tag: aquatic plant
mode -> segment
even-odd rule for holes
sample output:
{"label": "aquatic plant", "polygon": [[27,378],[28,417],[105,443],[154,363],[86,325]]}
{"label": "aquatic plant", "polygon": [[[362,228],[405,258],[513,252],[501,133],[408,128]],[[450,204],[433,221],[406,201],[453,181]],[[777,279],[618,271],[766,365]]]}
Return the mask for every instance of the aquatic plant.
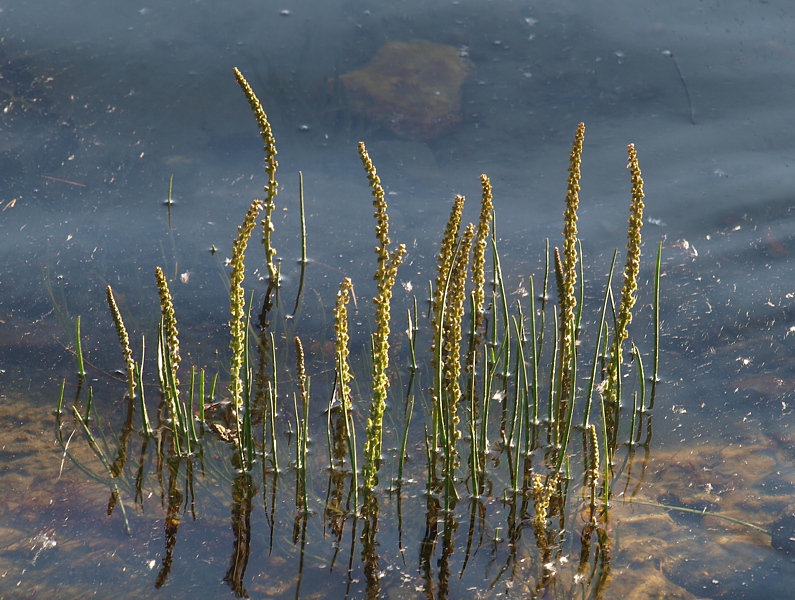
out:
{"label": "aquatic plant", "polygon": [[[255,462],[262,457],[263,497],[273,538],[280,460],[294,442],[295,510],[292,542],[303,556],[314,507],[323,504],[324,523],[336,541],[335,561],[346,523],[351,525],[350,573],[357,538],[369,596],[380,593],[377,532],[382,489],[377,485],[385,463],[398,475],[383,492],[397,494],[398,527],[402,528],[402,486],[423,478],[426,483],[426,532],[419,551],[425,589],[443,598],[447,593],[462,498],[468,502],[469,523],[462,570],[487,542],[494,544],[493,557],[505,538],[507,557],[496,578],[514,577],[523,523],[532,525],[537,551],[536,574],[520,588],[537,596],[562,578],[551,566],[562,554],[565,540],[580,539],[581,549],[571,586],[561,584],[564,595],[586,579],[595,596],[606,585],[610,571],[609,513],[613,487],[620,473],[613,460],[619,447],[650,446],[652,420],[646,419],[647,440],[640,442],[642,424],[653,406],[654,384],[648,406],[641,351],[632,346],[638,389],[621,390],[622,346],[627,342],[638,285],[644,188],[634,147],[628,147],[632,188],[626,262],[618,307],[613,306],[612,278],[616,262],[614,255],[595,323],[583,324],[584,270],[577,231],[584,124],[578,125],[572,146],[565,203],[562,249],[546,246],[544,274],[527,277],[527,299],[510,304],[499,250],[492,185],[486,174],[480,176],[481,200],[477,222],[464,225],[465,197],[456,195],[440,244],[434,281],[429,283],[429,311],[421,315],[416,296],[410,299],[405,345],[390,344],[393,289],[407,250],[403,244],[392,246],[384,188],[364,143],[358,148],[373,199],[376,237],[375,292],[369,357],[351,356],[351,338],[366,335],[350,327],[348,310],[354,281],[344,276],[335,299],[333,365],[313,369],[312,351],[305,353],[298,310],[306,261],[305,228],[302,215],[302,275],[293,315],[282,315],[273,292],[279,281],[271,238],[275,191],[276,147],[266,114],[241,72],[234,73],[255,115],[266,146],[267,200],[253,200],[233,241],[230,276],[229,407],[224,420],[209,416],[204,401],[213,397],[218,375],[206,394],[204,371],[192,366],[188,383],[179,382],[180,350],[174,304],[163,270],[155,269],[160,309],[158,375],[164,408],[154,429],[149,423],[144,392],[144,342],[139,363],[134,361],[128,334],[110,287],[105,290],[125,363],[128,411],[113,462],[113,450],[96,418],[91,388],[84,408],[79,387],[72,412],[105,470],[91,476],[111,484],[112,498],[122,506],[122,495],[131,488],[138,504],[147,445],[157,431],[158,481],[168,480],[165,524],[166,552],[157,583],[162,586],[168,576],[182,505],[188,503],[178,483],[184,468],[185,489],[192,489],[194,461],[205,474],[204,448],[229,446],[229,468],[213,474],[230,485],[235,552],[226,580],[238,595],[244,595],[245,565],[250,552]],[[325,423],[328,446],[329,486],[325,501],[316,494],[310,474],[311,432],[321,411],[310,418],[310,380],[314,394],[329,392]],[[247,244],[263,209],[263,238],[269,283],[258,318],[252,315],[255,297],[244,290]],[[126,485],[124,468],[132,427],[136,388],[141,412],[141,465],[131,485]],[[492,533],[484,533],[487,506],[501,500],[508,513]],[[654,328],[659,328],[660,252],[658,248],[654,294]],[[278,405],[284,388],[293,394],[293,418],[282,416]],[[413,420],[415,380],[421,399],[429,390],[426,412]],[[620,428],[619,415],[628,392],[633,390],[629,427]],[[58,438],[69,457],[69,442],[61,433],[65,383],[58,401]],[[430,568],[440,535],[439,582],[435,589]],[[425,446],[425,461],[406,462],[411,446]],[[550,270],[557,282],[557,307],[548,297]],[[409,367],[408,385],[397,387],[401,361]],[[365,424],[356,415],[356,402],[370,407]],[[360,474],[356,432],[365,434]],[[421,353],[419,331],[426,329],[429,354]],[[655,331],[653,379],[657,372],[658,339]],[[573,535],[579,513],[585,516],[579,536]],[[249,350],[256,349],[260,361],[249,367]],[[193,415],[198,375],[198,421]],[[385,433],[385,417],[395,422],[391,433]],[[392,464],[383,448],[395,448]],[[299,197],[303,204],[303,180],[299,176]],[[469,460],[461,455],[468,437]],[[79,320],[75,346],[80,356]],[[406,398],[404,402],[388,402],[390,396]],[[286,367],[292,351],[295,366]]]}
{"label": "aquatic plant", "polygon": [[251,204],[242,224],[238,228],[238,234],[233,244],[232,249],[230,285],[230,308],[231,318],[229,323],[231,334],[230,347],[232,351],[230,363],[230,379],[229,390],[232,401],[237,409],[241,408],[243,401],[243,384],[239,374],[243,364],[246,331],[245,312],[245,292],[243,286],[245,271],[244,259],[248,241],[255,226],[257,217],[262,207],[262,201],[254,200]]}
{"label": "aquatic plant", "polygon": [[80,378],[84,378],[86,374],[82,350],[81,329],[81,317],[78,315],[75,322],[75,353],[77,361],[77,371]]}
{"label": "aquatic plant", "polygon": [[160,326],[158,332],[158,374],[161,392],[169,411],[171,421],[173,425],[173,434],[171,438],[178,456],[185,456],[190,455],[192,451],[191,447],[196,438],[195,433],[192,429],[192,416],[188,414],[185,404],[180,399],[180,382],[178,378],[178,368],[181,361],[179,340],[174,306],[166,278],[160,266],[155,268],[156,283],[160,301],[161,313]]}
{"label": "aquatic plant", "polygon": [[454,475],[457,459],[457,441],[460,437],[458,407],[461,396],[460,376],[461,372],[461,353],[462,325],[465,311],[464,307],[466,279],[470,250],[475,233],[474,225],[470,223],[456,243],[456,247],[446,266],[445,280],[435,310],[434,394],[433,401],[439,439],[433,440],[436,448],[440,444],[444,455],[443,464],[445,507],[449,509],[451,500],[457,498],[454,482]]}
{"label": "aquatic plant", "polygon": [[180,383],[177,377],[178,367],[181,359],[176,317],[171,294],[170,293],[167,281],[161,267],[157,266],[155,272],[156,280],[162,315],[163,328],[168,355],[170,362],[171,371],[177,391]]}
{"label": "aquatic plant", "polygon": [[[306,373],[305,358],[302,342],[297,335],[294,339],[296,354],[296,369],[298,388],[298,394],[293,394],[294,402],[297,438],[296,445],[296,456],[297,488],[296,499],[297,507],[304,511],[308,510],[307,493],[307,452],[309,417],[309,385]],[[300,397],[301,412],[298,408],[298,397]]]}
{"label": "aquatic plant", "polygon": [[493,204],[492,187],[489,177],[485,174],[481,174],[480,178],[482,191],[481,200],[481,207],[473,249],[472,268],[472,281],[474,288],[473,292],[475,305],[475,330],[479,330],[482,323],[485,300],[484,286],[486,281],[486,275],[485,262],[489,236],[490,226],[492,218]]}
{"label": "aquatic plant", "polygon": [[[358,510],[358,468],[355,424],[353,420],[350,382],[353,378],[349,362],[349,342],[347,305],[350,300],[350,293],[352,289],[352,280],[346,277],[340,284],[334,312],[335,320],[335,344],[337,391],[340,403],[343,424],[340,443],[342,446],[340,454],[344,454],[344,448],[348,448],[352,478],[351,487],[353,498],[354,510]],[[331,405],[327,413],[331,420],[332,411]]]}
{"label": "aquatic plant", "polygon": [[615,327],[603,391],[607,423],[612,446],[614,445],[618,427],[620,394],[620,373],[623,345],[628,336],[628,326],[632,319],[632,310],[634,306],[640,264],[644,200],[643,182],[634,145],[630,144],[628,148],[628,162],[627,167],[630,171],[632,184],[626,260],[622,288],[615,323]]}
{"label": "aquatic plant", "polygon": [[128,387],[129,399],[133,399],[135,395],[135,388],[136,384],[135,375],[135,362],[133,358],[128,334],[114,297],[111,287],[108,284],[106,291],[107,302],[112,316],[119,340],[126,368],[128,380]]}
{"label": "aquatic plant", "polygon": [[577,128],[570,156],[569,176],[565,201],[562,260],[556,248],[555,257],[555,270],[558,283],[560,310],[560,366],[558,371],[560,379],[560,400],[558,406],[558,422],[562,427],[571,393],[569,370],[573,357],[575,338],[578,327],[575,321],[575,308],[577,304],[575,290],[577,278],[578,247],[577,212],[579,207],[580,175],[580,168],[585,129],[584,123],[580,123]]}
{"label": "aquatic plant", "polygon": [[374,165],[365,147],[364,142],[360,142],[358,147],[360,157],[365,169],[374,199],[373,204],[375,208],[377,246],[375,251],[377,256],[377,268],[374,278],[377,285],[377,293],[374,298],[376,330],[373,335],[372,397],[369,417],[367,422],[364,455],[365,462],[363,478],[365,489],[373,490],[377,482],[377,472],[380,466],[383,428],[383,420],[389,386],[389,380],[386,373],[389,363],[390,305],[398,269],[406,253],[406,245],[400,244],[393,250],[389,250],[389,221],[384,191]]}

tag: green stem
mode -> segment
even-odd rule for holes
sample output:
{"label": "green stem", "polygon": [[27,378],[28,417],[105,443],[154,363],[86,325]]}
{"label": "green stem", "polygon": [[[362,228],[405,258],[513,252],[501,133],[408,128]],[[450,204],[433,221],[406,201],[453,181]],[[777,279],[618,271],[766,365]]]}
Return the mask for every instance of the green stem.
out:
{"label": "green stem", "polygon": [[80,378],[84,378],[86,375],[82,351],[81,336],[81,317],[77,315],[76,320],[75,330],[76,344],[76,351],[78,366],[78,374]]}
{"label": "green stem", "polygon": [[649,410],[653,409],[655,399],[657,382],[659,381],[658,372],[659,374],[659,347],[660,325],[659,308],[660,310],[660,289],[661,267],[662,242],[659,242],[655,270],[653,311],[654,317],[654,344],[652,372],[652,387],[650,395]]}

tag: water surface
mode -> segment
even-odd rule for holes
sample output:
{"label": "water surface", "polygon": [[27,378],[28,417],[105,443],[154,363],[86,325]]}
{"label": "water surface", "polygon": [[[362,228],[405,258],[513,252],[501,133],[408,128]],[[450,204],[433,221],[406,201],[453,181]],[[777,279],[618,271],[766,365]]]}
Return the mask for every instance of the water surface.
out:
{"label": "water surface", "polygon": [[[0,139],[3,265],[0,269],[3,495],[0,505],[0,588],[8,596],[50,592],[60,597],[152,593],[163,565],[165,508],[157,480],[148,480],[143,511],[130,511],[131,536],[126,534],[117,511],[107,517],[108,490],[65,461],[54,437],[53,407],[63,377],[74,397],[73,318],[82,315],[84,346],[101,412],[117,433],[123,421],[120,385],[110,375],[122,365],[104,300],[104,285],[113,285],[129,327],[153,342],[158,313],[153,267],[164,267],[177,303],[185,359],[216,372],[225,363],[228,298],[224,265],[237,224],[264,183],[261,146],[251,114],[231,75],[233,65],[244,71],[266,105],[279,147],[279,201],[275,243],[282,261],[286,297],[294,297],[300,252],[297,211],[298,169],[305,175],[311,286],[297,325],[318,354],[333,334],[330,309],[341,276],[355,278],[363,337],[367,332],[373,272],[371,199],[355,148],[364,139],[388,191],[393,239],[410,248],[394,299],[399,309],[431,278],[438,239],[455,193],[478,199],[480,172],[491,175],[508,289],[517,291],[542,266],[544,237],[559,245],[570,141],[577,123],[586,122],[580,232],[583,241],[589,297],[598,298],[613,248],[623,246],[629,195],[625,144],[635,142],[647,187],[646,256],[663,241],[662,385],[657,393],[653,449],[642,493],[651,501],[717,510],[768,527],[788,502],[792,489],[792,293],[792,146],[787,135],[793,120],[792,11],[788,2],[619,3],[468,1],[375,6],[359,1],[218,4],[193,2],[115,7],[93,1],[0,3],[3,124]],[[645,546],[616,549],[616,564],[631,565],[624,580],[612,571],[615,594],[640,580],[658,591],[674,584],[685,597],[772,597],[791,587],[793,566],[763,535],[708,518],[687,518],[618,503],[615,516],[637,535],[658,539],[664,553]],[[363,66],[386,41],[424,39],[461,48],[475,66],[463,89],[463,123],[452,133],[427,143],[408,142],[342,109],[328,90],[337,76]],[[333,575],[326,577],[335,550],[317,515],[308,521],[301,588],[289,483],[280,483],[274,526],[260,480],[251,515],[252,549],[245,584],[251,596],[361,597],[366,589],[359,547],[349,581],[350,525]],[[162,591],[170,596],[234,593],[224,581],[234,542],[229,520],[233,478],[221,444],[206,453],[219,470],[197,489],[197,520],[184,514],[173,564]],[[394,499],[383,499],[380,538],[384,596],[399,598],[429,595],[421,560],[427,511],[421,479],[407,491],[401,552],[396,537]],[[473,585],[488,595],[520,593],[530,574],[497,577],[507,549],[489,541],[448,595],[462,598]],[[451,572],[462,570],[463,524],[456,533]],[[649,286],[644,287],[638,326],[648,322]],[[252,257],[247,285],[262,294]],[[322,473],[325,441],[319,439],[313,457]],[[170,217],[164,204],[172,175],[174,203]],[[319,499],[326,493],[325,473],[313,482]],[[95,459],[81,439],[85,460]]]}

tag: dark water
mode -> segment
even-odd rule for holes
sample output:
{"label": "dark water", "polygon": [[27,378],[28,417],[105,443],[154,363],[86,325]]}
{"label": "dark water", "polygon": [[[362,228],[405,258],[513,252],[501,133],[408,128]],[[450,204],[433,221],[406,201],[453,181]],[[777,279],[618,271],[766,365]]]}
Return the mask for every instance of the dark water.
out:
{"label": "dark water", "polygon": [[[87,2],[0,3],[0,200],[1,418],[0,589],[4,597],[152,594],[165,557],[166,508],[151,452],[134,437],[127,478],[134,481],[139,456],[145,456],[144,502],[135,510],[134,488],[123,488],[132,534],[126,535],[118,510],[107,517],[108,488],[81,473],[55,442],[53,408],[64,377],[69,407],[74,393],[73,318],[80,314],[90,378],[112,449],[123,421],[122,386],[110,376],[122,365],[104,300],[104,285],[113,285],[129,327],[153,349],[158,315],[153,270],[160,264],[170,279],[181,327],[184,360],[225,376],[228,297],[225,263],[237,225],[265,181],[256,126],[231,74],[233,65],[243,70],[262,99],[276,134],[280,165],[275,242],[291,304],[298,274],[298,169],[304,174],[310,258],[309,287],[296,326],[311,349],[314,373],[322,373],[323,344],[334,337],[331,309],[340,277],[353,276],[357,289],[361,341],[369,330],[373,239],[370,196],[355,145],[365,139],[388,193],[393,238],[410,248],[395,295],[397,320],[414,292],[423,298],[453,194],[478,198],[480,172],[492,176],[507,288],[515,292],[542,264],[544,237],[559,243],[570,143],[577,122],[587,124],[580,212],[589,297],[598,298],[613,247],[623,247],[629,198],[626,143],[635,142],[647,189],[646,258],[663,241],[662,378],[655,409],[654,442],[641,496],[650,501],[720,512],[767,527],[788,502],[794,486],[793,415],[792,222],[793,12],[787,1],[620,3],[470,1],[375,6],[359,1],[285,3],[172,2],[165,6]],[[788,557],[771,549],[769,536],[715,520],[617,503],[616,565],[610,584],[615,594],[643,585],[683,597],[759,598],[786,595],[795,574]],[[493,541],[511,508],[490,502],[480,549],[463,571],[469,505],[462,501],[452,545],[424,546],[428,510],[421,465],[414,465],[401,510],[403,538],[398,542],[396,496],[383,496],[379,524],[381,594],[392,599],[439,595],[440,559],[449,556],[450,598],[526,594],[538,567],[529,531],[512,556],[508,545]],[[260,478],[251,513],[251,553],[244,582],[252,597],[363,597],[368,588],[360,540],[348,521],[333,571],[334,540],[321,520],[326,490],[324,417],[313,422],[313,490],[320,512],[307,519],[303,564],[294,534],[293,480],[288,472],[272,497]],[[333,92],[335,77],[363,66],[385,42],[425,39],[463,49],[474,66],[463,88],[462,124],[450,133],[427,143],[407,141],[343,108]],[[234,478],[223,443],[207,443],[207,477],[196,477],[197,514],[184,513],[163,595],[211,597],[233,592],[224,582],[235,543],[230,517]],[[558,568],[571,583],[580,548],[575,542]],[[73,450],[101,474],[102,467],[77,433]],[[642,289],[639,325],[649,322],[649,285]],[[247,287],[264,293],[251,257]],[[411,453],[420,463],[423,452],[419,428]],[[170,216],[164,204],[172,175],[174,203]],[[415,427],[427,415],[418,400]],[[175,480],[184,486],[184,463]],[[403,320],[392,328],[399,341]]]}

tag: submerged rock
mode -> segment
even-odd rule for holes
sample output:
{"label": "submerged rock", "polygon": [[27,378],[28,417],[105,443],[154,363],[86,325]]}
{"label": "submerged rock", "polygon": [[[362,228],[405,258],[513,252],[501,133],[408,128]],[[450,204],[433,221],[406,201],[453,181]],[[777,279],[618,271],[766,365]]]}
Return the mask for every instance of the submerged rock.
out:
{"label": "submerged rock", "polygon": [[462,121],[461,110],[461,87],[468,75],[471,64],[459,49],[422,40],[416,40],[409,42],[390,42],[384,45],[365,68],[343,75],[341,78],[350,99],[352,109],[379,123],[400,137],[414,141],[429,141],[453,129]]}

